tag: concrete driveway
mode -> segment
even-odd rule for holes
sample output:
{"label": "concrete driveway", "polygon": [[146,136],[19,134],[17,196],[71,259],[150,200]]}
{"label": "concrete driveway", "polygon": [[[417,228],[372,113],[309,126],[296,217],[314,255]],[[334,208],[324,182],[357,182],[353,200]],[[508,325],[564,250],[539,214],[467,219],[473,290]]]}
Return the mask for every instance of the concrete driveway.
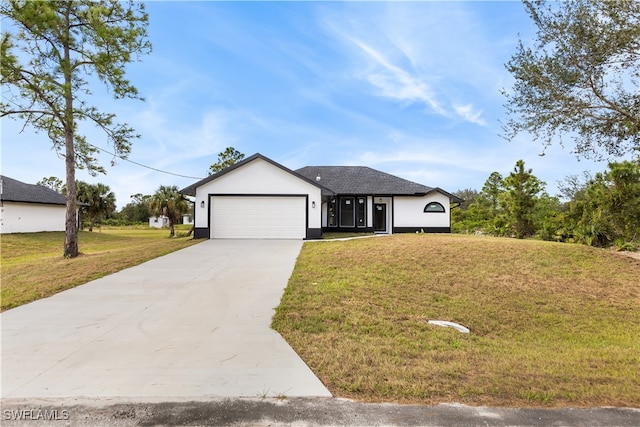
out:
{"label": "concrete driveway", "polygon": [[44,299],[2,313],[2,398],[120,397],[145,398],[227,396],[330,396],[329,392],[278,333],[270,329],[269,325],[295,263],[303,242],[288,240],[210,240]]}

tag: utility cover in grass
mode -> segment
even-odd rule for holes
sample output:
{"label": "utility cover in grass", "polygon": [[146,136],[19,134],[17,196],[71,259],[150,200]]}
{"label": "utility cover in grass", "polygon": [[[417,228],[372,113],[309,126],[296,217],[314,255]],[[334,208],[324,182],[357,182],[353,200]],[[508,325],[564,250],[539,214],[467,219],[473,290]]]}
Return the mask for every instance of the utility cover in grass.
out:
{"label": "utility cover in grass", "polygon": [[451,327],[463,333],[469,333],[470,331],[469,329],[457,323],[448,321],[438,320],[429,320],[428,323],[440,326],[449,327]]}

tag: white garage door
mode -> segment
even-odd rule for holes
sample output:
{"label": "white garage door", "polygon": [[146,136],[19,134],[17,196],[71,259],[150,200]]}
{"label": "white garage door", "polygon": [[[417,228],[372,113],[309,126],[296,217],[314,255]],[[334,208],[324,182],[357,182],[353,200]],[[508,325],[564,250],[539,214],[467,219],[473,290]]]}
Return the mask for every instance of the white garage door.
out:
{"label": "white garage door", "polygon": [[269,196],[259,197],[213,196],[211,203],[211,238],[268,238],[291,239],[302,239],[306,237],[306,197],[283,197]]}

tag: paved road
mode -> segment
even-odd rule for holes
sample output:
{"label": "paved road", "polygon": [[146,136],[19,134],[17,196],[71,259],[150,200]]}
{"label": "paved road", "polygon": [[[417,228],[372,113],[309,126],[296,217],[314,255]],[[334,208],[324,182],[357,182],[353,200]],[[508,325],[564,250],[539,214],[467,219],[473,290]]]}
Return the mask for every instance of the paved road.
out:
{"label": "paved road", "polygon": [[330,396],[329,392],[279,334],[269,328],[273,310],[278,304],[302,245],[302,241],[282,240],[208,240],[196,245],[44,299],[2,313],[2,398],[130,397],[275,396]]}
{"label": "paved road", "polygon": [[45,400],[26,402],[9,402],[3,405],[1,425],[5,427],[18,427],[55,426],[59,425],[104,427],[147,426],[310,426],[488,426],[497,427],[516,426],[637,427],[640,423],[640,410],[627,408],[553,409],[527,408],[494,408],[453,405],[422,406],[418,405],[366,404],[340,399],[318,397],[281,399],[269,398],[201,399],[196,401],[142,402],[127,402],[108,399],[94,400]]}

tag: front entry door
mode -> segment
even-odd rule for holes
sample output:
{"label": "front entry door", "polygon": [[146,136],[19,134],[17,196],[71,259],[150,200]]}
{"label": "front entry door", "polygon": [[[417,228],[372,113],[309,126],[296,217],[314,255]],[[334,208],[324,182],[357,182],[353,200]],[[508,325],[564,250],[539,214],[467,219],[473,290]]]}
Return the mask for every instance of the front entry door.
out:
{"label": "front entry door", "polygon": [[374,224],[374,231],[379,232],[386,232],[387,230],[386,204],[379,204],[375,203],[374,206],[374,216],[373,220]]}

